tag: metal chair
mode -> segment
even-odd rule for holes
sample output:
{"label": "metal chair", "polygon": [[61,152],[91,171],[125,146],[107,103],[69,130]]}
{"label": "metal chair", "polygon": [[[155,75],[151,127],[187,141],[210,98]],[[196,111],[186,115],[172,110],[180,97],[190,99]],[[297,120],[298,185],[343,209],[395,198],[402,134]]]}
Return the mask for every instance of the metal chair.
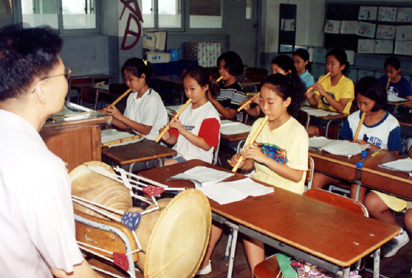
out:
{"label": "metal chair", "polygon": [[79,97],[80,101],[80,105],[83,105],[83,101],[85,101],[90,103],[92,103],[88,105],[91,107],[92,106],[95,111],[97,109],[98,95],[98,90],[92,87],[87,86],[83,86],[80,91]]}

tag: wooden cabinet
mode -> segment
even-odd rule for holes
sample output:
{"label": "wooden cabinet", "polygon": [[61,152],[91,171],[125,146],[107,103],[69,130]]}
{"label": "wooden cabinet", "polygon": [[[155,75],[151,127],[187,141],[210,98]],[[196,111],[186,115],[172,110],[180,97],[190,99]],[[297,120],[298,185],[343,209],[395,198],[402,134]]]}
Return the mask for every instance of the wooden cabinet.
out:
{"label": "wooden cabinet", "polygon": [[101,126],[106,125],[111,123],[111,117],[100,113],[98,113],[97,117],[88,118],[83,120],[65,121],[55,123],[45,124],[39,133],[50,150],[55,154],[60,157],[63,161],[67,163],[67,167],[70,171],[82,163],[90,161],[101,161]]}

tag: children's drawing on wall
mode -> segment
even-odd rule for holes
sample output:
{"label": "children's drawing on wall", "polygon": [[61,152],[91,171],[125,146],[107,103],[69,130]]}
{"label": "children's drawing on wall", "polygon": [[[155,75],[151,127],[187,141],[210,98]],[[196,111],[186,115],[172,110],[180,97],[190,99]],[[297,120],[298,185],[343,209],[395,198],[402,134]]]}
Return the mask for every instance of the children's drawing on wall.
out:
{"label": "children's drawing on wall", "polygon": [[376,33],[376,38],[383,39],[394,39],[395,37],[396,26],[388,25],[378,25]]}
{"label": "children's drawing on wall", "polygon": [[394,53],[398,55],[407,55],[412,56],[412,41],[400,41],[396,40],[395,43],[395,49]]}
{"label": "children's drawing on wall", "polygon": [[371,38],[374,38],[376,26],[377,25],[365,22],[359,22],[358,27],[356,34],[360,36]]}
{"label": "children's drawing on wall", "polygon": [[395,22],[396,18],[397,10],[397,8],[393,7],[379,7],[378,17],[378,21]]}
{"label": "children's drawing on wall", "polygon": [[375,47],[374,49],[375,53],[380,54],[392,54],[393,52],[393,47],[394,41],[392,40],[377,40],[379,39],[375,40]]}
{"label": "children's drawing on wall", "polygon": [[409,25],[405,26],[397,26],[396,31],[396,40],[412,40],[412,25]]}
{"label": "children's drawing on wall", "polygon": [[351,21],[343,20],[341,26],[340,34],[356,34],[358,26],[358,21]]}
{"label": "children's drawing on wall", "polygon": [[[122,18],[126,11],[129,12],[126,24],[124,28],[124,33],[122,42],[121,46],[121,50],[128,50],[132,48],[139,42],[142,32],[141,22],[144,23],[143,19],[138,2],[137,0],[119,0],[124,6],[120,16],[120,20],[119,29],[123,27],[124,22],[122,22]],[[130,41],[130,37],[132,38]]]}
{"label": "children's drawing on wall", "polygon": [[326,20],[325,25],[324,32],[326,33],[339,34],[342,22],[337,20]]}
{"label": "children's drawing on wall", "polygon": [[412,22],[412,8],[398,8],[397,18],[397,22]]}
{"label": "children's drawing on wall", "polygon": [[374,48],[375,42],[374,40],[366,39],[359,39],[358,42],[358,48],[357,52],[360,53],[374,53]]}
{"label": "children's drawing on wall", "polygon": [[365,6],[361,6],[359,12],[358,20],[375,20],[377,19],[377,15],[378,7]]}
{"label": "children's drawing on wall", "polygon": [[283,32],[284,31],[295,31],[295,19],[285,19],[284,24]]}

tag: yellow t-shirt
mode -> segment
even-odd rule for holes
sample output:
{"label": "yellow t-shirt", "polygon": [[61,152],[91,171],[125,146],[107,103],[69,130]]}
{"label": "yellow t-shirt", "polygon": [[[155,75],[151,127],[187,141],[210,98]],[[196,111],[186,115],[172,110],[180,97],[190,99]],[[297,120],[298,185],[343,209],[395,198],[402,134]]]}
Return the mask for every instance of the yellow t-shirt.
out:
{"label": "yellow t-shirt", "polygon": [[[343,75],[336,86],[331,86],[331,78],[329,77],[320,83],[326,92],[331,96],[337,101],[341,99],[349,99],[342,113],[349,114],[352,102],[354,99],[354,83],[348,78]],[[331,111],[336,111],[327,101],[324,96],[320,96],[319,105],[318,103],[318,108]],[[314,90],[314,94],[320,95],[319,91]],[[322,76],[318,79],[320,79],[324,76]]]}
{"label": "yellow t-shirt", "polygon": [[[297,120],[292,117],[281,126],[271,131],[267,122],[256,139],[257,144],[265,154],[280,163],[286,164],[291,168],[299,170],[307,171],[308,167],[308,135],[304,128]],[[304,172],[300,181],[296,182],[286,179],[274,172],[265,165],[255,162],[254,164],[256,172],[254,178],[258,180],[299,194],[303,194],[306,172]],[[264,118],[259,118],[253,125],[250,133],[246,142],[248,142],[263,119]]]}

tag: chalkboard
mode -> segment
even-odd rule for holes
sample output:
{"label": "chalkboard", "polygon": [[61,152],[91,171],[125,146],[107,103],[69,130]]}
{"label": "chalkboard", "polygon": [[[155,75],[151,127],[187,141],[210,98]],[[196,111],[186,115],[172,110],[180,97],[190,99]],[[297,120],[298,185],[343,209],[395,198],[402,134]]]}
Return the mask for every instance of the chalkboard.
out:
{"label": "chalkboard", "polygon": [[[378,9],[380,8],[388,8],[393,7],[398,9],[401,8],[408,8],[408,2],[392,2],[356,1],[327,1],[325,11],[325,22],[328,20],[351,21],[356,21],[375,25],[376,29],[378,29],[378,25],[403,26],[407,26],[412,25],[412,22],[401,22],[395,21],[391,22],[385,21],[379,21],[378,16],[374,17],[372,14],[369,18],[369,13],[367,18],[359,20],[359,12],[362,7],[374,7]],[[351,50],[358,51],[358,40],[364,40],[369,38],[367,37],[361,36],[354,34],[344,34],[324,33],[324,37],[325,47],[330,48],[341,48],[347,50]],[[375,35],[370,39],[383,39],[376,36],[376,31],[374,30]],[[394,43],[393,38],[391,43]],[[381,43],[381,40],[378,42]]]}

